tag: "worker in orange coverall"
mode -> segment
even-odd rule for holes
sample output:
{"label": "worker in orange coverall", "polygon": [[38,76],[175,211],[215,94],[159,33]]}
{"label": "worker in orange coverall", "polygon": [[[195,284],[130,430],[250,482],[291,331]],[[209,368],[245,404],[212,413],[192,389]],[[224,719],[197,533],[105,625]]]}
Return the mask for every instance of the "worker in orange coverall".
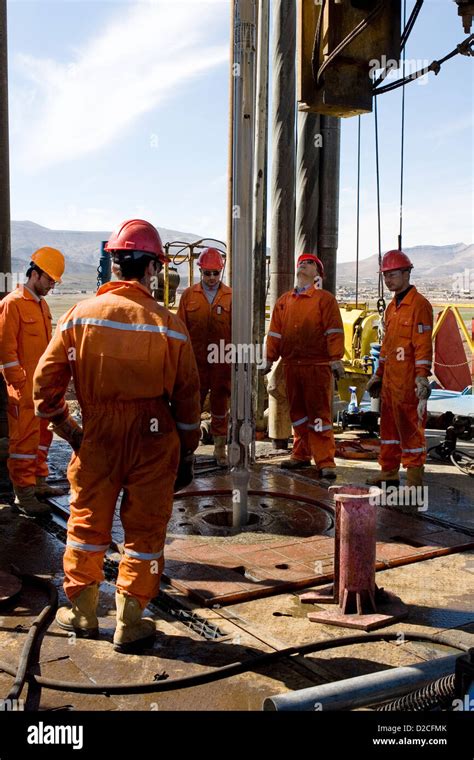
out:
{"label": "worker in orange coverall", "polygon": [[52,438],[47,422],[35,417],[32,393],[34,372],[40,358],[51,338],[51,312],[44,298],[61,280],[64,269],[64,257],[60,251],[46,246],[33,253],[26,275],[26,282],[7,295],[0,303],[0,356],[1,368],[7,384],[8,402],[9,443],[8,470],[15,494],[15,505],[20,512],[30,517],[49,512],[51,508],[37,497],[63,494],[63,490],[50,486],[46,481],[48,473],[47,457]]}
{"label": "worker in orange coverall", "polygon": [[197,264],[201,272],[201,282],[184,290],[180,300],[178,314],[188,328],[196,358],[200,377],[201,410],[208,393],[210,393],[211,433],[214,437],[214,456],[220,466],[227,466],[226,444],[231,388],[231,362],[226,361],[226,347],[231,345],[232,289],[224,284],[221,280],[224,264],[221,254],[214,248],[206,248],[200,254]]}
{"label": "worker in orange coverall", "polygon": [[381,445],[379,461],[381,472],[368,482],[378,486],[384,482],[390,485],[398,485],[400,464],[407,468],[407,486],[421,486],[426,456],[424,428],[426,423],[426,404],[431,392],[428,378],[431,372],[432,348],[433,310],[428,300],[417,291],[416,287],[410,284],[410,275],[413,264],[405,253],[394,249],[384,255],[381,268],[387,288],[395,294],[385,313],[385,335],[382,343],[379,366],[366,387],[372,397],[381,397],[380,435]]}
{"label": "worker in orange coverall", "polygon": [[281,355],[284,366],[290,413],[295,439],[291,458],[282,463],[282,468],[291,470],[310,466],[312,456],[322,478],[334,479],[336,475],[334,458],[335,454],[335,445],[332,422],[332,407],[333,377],[340,379],[345,375],[342,359],[344,351],[344,337],[343,326],[337,301],[331,293],[322,289],[323,264],[315,254],[302,254],[297,261],[297,284],[295,288],[281,296],[275,304],[266,343],[266,365],[264,372],[269,371],[272,365]]}
{"label": "worker in orange coverall", "polygon": [[[33,379],[36,414],[53,422],[53,431],[70,442],[75,452],[67,469],[72,493],[64,565],[65,577],[64,588],[73,608],[61,607],[55,617],[60,627],[85,637],[98,637],[97,609],[99,584],[103,578],[103,559],[111,539],[111,530],[117,500],[123,488],[120,515],[125,535],[123,552],[119,567],[116,592],[117,624],[113,640],[115,651],[126,653],[141,651],[155,638],[155,621],[142,617],[142,610],[159,591],[167,524],[171,515],[174,491],[192,482],[194,452],[200,440],[199,378],[189,336],[181,320],[155,301],[151,293],[165,257],[159,233],[149,222],[134,219],[123,223],[111,236],[106,247],[120,271],[121,281],[111,281],[99,288],[95,297],[82,301],[62,316],[52,341],[41,359]],[[72,374],[82,412],[83,431],[69,415],[63,395]]]}

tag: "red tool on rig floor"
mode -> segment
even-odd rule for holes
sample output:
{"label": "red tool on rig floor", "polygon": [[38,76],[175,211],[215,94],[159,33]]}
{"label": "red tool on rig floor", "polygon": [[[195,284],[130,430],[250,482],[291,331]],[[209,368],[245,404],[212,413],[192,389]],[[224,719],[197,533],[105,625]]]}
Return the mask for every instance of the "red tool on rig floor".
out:
{"label": "red tool on rig floor", "polygon": [[378,488],[350,485],[330,487],[335,497],[336,507],[336,524],[334,578],[333,585],[303,594],[300,598],[302,603],[338,604],[338,610],[323,610],[307,614],[310,621],[345,627],[358,628],[368,631],[388,625],[408,615],[408,609],[398,597],[376,586],[375,579],[376,537],[376,512],[382,491]]}

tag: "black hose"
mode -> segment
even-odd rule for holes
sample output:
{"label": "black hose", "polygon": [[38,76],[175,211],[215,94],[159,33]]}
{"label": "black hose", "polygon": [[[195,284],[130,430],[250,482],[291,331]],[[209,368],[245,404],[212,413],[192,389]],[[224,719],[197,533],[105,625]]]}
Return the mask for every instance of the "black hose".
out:
{"label": "black hose", "polygon": [[474,55],[474,33],[461,42],[456,48],[439,60],[432,61],[428,66],[402,78],[392,83],[383,86],[373,87],[372,94],[376,96],[395,89],[428,74],[433,70],[437,76],[443,64],[455,56],[459,54],[471,56]]}
{"label": "black hose", "polygon": [[[238,662],[196,675],[162,681],[154,680],[150,682],[142,682],[125,684],[119,683],[88,684],[59,681],[42,677],[29,673],[27,675],[28,680],[44,688],[66,692],[96,694],[117,694],[124,695],[140,693],[153,693],[177,690],[214,682],[257,669],[278,661],[284,657],[307,654],[345,646],[371,642],[400,640],[400,632],[386,633],[378,632],[370,634],[359,634],[287,648],[276,652],[267,653],[250,658],[244,662]],[[461,643],[452,644],[429,634],[403,632],[404,640],[410,641],[424,641],[457,649],[468,653],[469,647]],[[11,675],[16,675],[16,671],[7,663],[0,661],[0,669]]]}
{"label": "black hose", "polygon": [[427,711],[435,708],[439,708],[445,710],[452,707],[452,701],[455,696],[455,675],[451,674],[435,681],[428,683],[423,687],[390,702],[376,708],[377,711]]}
{"label": "black hose", "polygon": [[28,582],[39,587],[47,593],[49,598],[48,603],[32,623],[25,641],[19,660],[17,670],[13,673],[9,673],[15,675],[15,680],[7,696],[6,700],[18,700],[26,681],[29,676],[29,669],[38,656],[41,643],[49,625],[53,618],[58,606],[58,597],[56,588],[50,582],[35,575],[23,574],[16,572],[24,583]]}
{"label": "black hose", "polygon": [[456,450],[451,453],[450,458],[451,462],[464,474],[466,474],[471,477],[474,477],[474,457],[467,453],[456,449]]}

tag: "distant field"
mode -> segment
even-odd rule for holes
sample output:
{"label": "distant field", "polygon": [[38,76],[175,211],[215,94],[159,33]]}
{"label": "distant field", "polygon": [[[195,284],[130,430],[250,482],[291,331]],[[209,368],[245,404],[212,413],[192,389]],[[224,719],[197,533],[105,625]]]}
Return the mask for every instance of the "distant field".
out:
{"label": "distant field", "polygon": [[47,301],[53,317],[53,325],[56,325],[59,317],[66,312],[73,306],[80,301],[93,296],[93,292],[86,294],[73,294],[55,295],[47,297]]}
{"label": "distant field", "polygon": [[[68,289],[87,290],[87,293],[82,293],[60,294],[48,297],[48,301],[53,317],[54,324],[57,320],[57,318],[79,301],[89,297],[93,296],[96,291],[96,283],[92,280],[90,276],[70,275],[70,282],[65,275],[63,282],[63,288]],[[472,322],[474,318],[474,303],[472,308],[464,307],[459,308],[461,314],[470,334]],[[437,305],[437,301],[433,301],[434,317],[442,310],[442,306]],[[369,301],[369,307],[375,310],[376,302]],[[452,305],[456,305],[454,301]]]}

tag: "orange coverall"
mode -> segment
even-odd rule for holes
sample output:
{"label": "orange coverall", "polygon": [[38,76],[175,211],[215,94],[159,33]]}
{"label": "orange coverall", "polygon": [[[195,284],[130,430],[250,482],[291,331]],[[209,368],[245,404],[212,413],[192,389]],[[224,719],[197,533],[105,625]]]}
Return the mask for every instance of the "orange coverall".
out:
{"label": "orange coverall", "polygon": [[119,566],[117,589],[137,598],[143,607],[158,593],[164,562],[163,553],[167,526],[172,510],[174,484],[180,458],[180,447],[187,451],[197,448],[200,435],[200,418],[198,373],[188,333],[181,320],[157,303],[145,287],[134,281],[114,281],[101,286],[95,297],[80,302],[61,317],[51,343],[39,362],[34,379],[34,397],[36,413],[45,418],[57,417],[65,407],[64,393],[72,373],[83,416],[84,437],[79,453],[73,454],[67,471],[71,487],[71,500],[66,552],[64,556],[65,592],[71,600],[87,586],[103,579],[103,558],[111,539],[111,528],[118,497],[123,487],[120,515],[125,534],[124,551]]}
{"label": "orange coverall", "polygon": [[329,362],[342,359],[344,351],[344,332],[338,304],[334,296],[326,290],[312,286],[299,294],[293,289],[279,298],[275,305],[267,338],[267,361],[274,362],[281,356],[284,366],[290,412],[295,437],[292,458],[306,460],[312,455],[318,468],[334,467],[335,444],[332,426],[332,399],[333,377]]}
{"label": "orange coverall", "polygon": [[47,457],[52,435],[48,428],[48,422],[35,417],[32,391],[34,371],[51,338],[52,328],[52,317],[45,299],[37,297],[27,286],[20,285],[0,302],[0,358],[1,368],[7,385],[8,401],[9,447],[8,471],[13,484],[22,487],[36,485],[36,478],[48,475]]}
{"label": "orange coverall", "polygon": [[200,381],[201,411],[208,393],[210,393],[211,427],[210,433],[216,436],[227,436],[228,417],[231,391],[231,363],[223,361],[214,362],[208,346],[217,347],[213,353],[217,353],[222,360],[225,355],[225,347],[231,344],[232,289],[221,282],[213,303],[209,303],[200,283],[186,289],[181,297],[177,313],[188,329],[196,358]]}
{"label": "orange coverall", "polygon": [[415,376],[429,377],[431,371],[432,355],[432,343],[433,309],[428,300],[417,291],[416,287],[412,287],[397,307],[396,298],[390,302],[385,315],[385,335],[381,348],[380,363],[376,374],[382,378],[380,430],[381,444],[379,463],[384,472],[396,469],[402,461],[404,467],[421,467],[426,459],[424,427],[426,420],[419,421],[417,413],[418,398],[415,393]]}

